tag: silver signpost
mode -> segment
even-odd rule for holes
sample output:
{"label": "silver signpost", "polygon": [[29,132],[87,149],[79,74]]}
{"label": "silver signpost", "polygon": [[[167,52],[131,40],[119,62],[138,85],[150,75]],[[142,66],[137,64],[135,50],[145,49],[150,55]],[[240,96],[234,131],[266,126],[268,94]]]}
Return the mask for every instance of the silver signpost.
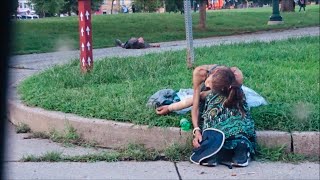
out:
{"label": "silver signpost", "polygon": [[191,4],[190,0],[184,0],[184,6],[185,24],[186,33],[187,51],[187,65],[190,69],[191,68],[193,67],[194,59],[193,39],[192,26],[191,6]]}

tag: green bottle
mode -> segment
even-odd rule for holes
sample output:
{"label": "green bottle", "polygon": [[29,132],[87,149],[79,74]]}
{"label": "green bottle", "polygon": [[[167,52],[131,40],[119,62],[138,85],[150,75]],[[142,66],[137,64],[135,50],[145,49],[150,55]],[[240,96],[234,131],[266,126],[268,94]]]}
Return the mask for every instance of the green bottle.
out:
{"label": "green bottle", "polygon": [[189,122],[190,121],[185,118],[182,118],[180,121],[180,126],[183,131],[190,131],[191,129],[191,123]]}

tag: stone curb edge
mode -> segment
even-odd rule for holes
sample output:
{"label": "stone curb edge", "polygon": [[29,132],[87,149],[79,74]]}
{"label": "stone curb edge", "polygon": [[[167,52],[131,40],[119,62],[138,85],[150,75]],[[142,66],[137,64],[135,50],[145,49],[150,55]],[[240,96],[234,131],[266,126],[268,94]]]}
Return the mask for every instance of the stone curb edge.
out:
{"label": "stone curb edge", "polygon": [[[162,128],[164,127],[151,127],[144,125],[137,125],[130,123],[118,122],[116,121],[81,117],[77,115],[54,111],[50,111],[35,107],[29,107],[25,105],[19,100],[8,100],[8,119],[15,125],[22,123],[27,124],[33,132],[47,132],[52,130],[63,131],[68,124],[75,128],[82,138],[90,142],[96,142],[99,146],[111,148],[117,148],[126,146],[129,143],[143,144],[148,148],[153,148],[159,150],[163,150],[174,143],[179,144],[191,143],[192,132],[181,131],[180,128],[172,127]],[[320,149],[319,145],[320,139],[320,132],[293,132],[291,133],[279,131],[257,131],[257,142],[260,144],[270,148],[275,147],[285,146],[285,151],[307,155],[315,155],[320,156]]]}

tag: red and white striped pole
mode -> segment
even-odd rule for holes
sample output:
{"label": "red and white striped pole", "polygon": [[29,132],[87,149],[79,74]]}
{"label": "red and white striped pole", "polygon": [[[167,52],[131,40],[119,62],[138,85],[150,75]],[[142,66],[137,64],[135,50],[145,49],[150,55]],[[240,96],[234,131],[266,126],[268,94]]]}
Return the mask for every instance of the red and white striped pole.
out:
{"label": "red and white striped pole", "polygon": [[93,65],[92,36],[91,15],[91,0],[78,0],[78,7],[79,15],[78,13],[79,19],[79,28],[80,44],[79,42],[80,48],[80,57],[81,71],[85,73],[93,69]]}

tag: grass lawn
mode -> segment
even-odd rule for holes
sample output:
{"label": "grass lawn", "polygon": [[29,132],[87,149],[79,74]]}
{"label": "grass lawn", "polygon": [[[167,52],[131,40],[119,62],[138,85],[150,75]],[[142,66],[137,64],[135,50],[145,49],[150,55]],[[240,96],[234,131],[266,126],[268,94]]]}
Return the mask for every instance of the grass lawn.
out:
{"label": "grass lawn", "polygon": [[[151,95],[160,89],[167,88],[178,90],[182,88],[192,88],[192,70],[186,68],[185,57],[185,51],[177,51],[158,54],[149,54],[141,57],[119,58],[111,58],[95,62],[94,72],[81,76],[78,59],[64,66],[57,66],[39,74],[31,77],[21,83],[17,89],[26,105],[42,107],[46,109],[78,114],[82,116],[129,122],[154,126],[179,126],[179,121],[183,116],[172,114],[165,116],[159,116],[155,114],[154,110],[146,108],[146,102]],[[319,36],[317,37],[307,37],[267,43],[258,42],[247,44],[238,44],[199,48],[195,49],[195,58],[197,65],[217,63],[232,66],[237,66],[243,71],[245,79],[245,85],[257,91],[268,101],[269,105],[251,109],[258,130],[277,130],[290,131],[294,130],[307,131],[319,131]],[[190,119],[190,113],[184,116]]]}
{"label": "grass lawn", "polygon": [[[93,16],[92,20],[93,42],[93,47],[98,48],[114,46],[114,39],[118,38],[124,41],[133,36],[143,36],[148,42],[161,42],[185,39],[185,33],[184,16],[179,14],[169,13],[158,14],[154,13],[139,13],[135,14],[99,15]],[[315,26],[319,26],[319,5],[306,6],[306,13],[293,12],[281,14],[285,23],[281,25],[273,26],[268,26],[267,23],[272,13],[272,8],[256,8],[212,11],[207,11],[207,30],[201,30],[197,28],[199,17],[199,13],[193,13],[193,28],[194,38],[199,38],[243,33],[274,29],[284,29],[298,27]],[[49,18],[34,20],[15,21],[14,24],[16,28],[14,50],[14,54],[21,54],[49,52],[65,49],[78,49],[79,36],[78,31],[78,17],[65,17],[63,18]]]}

